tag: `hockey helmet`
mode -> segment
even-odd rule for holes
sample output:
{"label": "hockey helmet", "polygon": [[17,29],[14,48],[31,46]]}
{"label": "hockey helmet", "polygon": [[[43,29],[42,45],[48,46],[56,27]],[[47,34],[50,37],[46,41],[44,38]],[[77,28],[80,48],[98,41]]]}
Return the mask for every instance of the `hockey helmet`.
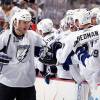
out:
{"label": "hockey helmet", "polygon": [[41,30],[42,32],[42,34],[44,34],[48,32],[51,32],[53,27],[53,23],[51,19],[47,18],[46,19],[42,19],[37,25],[37,30]]}

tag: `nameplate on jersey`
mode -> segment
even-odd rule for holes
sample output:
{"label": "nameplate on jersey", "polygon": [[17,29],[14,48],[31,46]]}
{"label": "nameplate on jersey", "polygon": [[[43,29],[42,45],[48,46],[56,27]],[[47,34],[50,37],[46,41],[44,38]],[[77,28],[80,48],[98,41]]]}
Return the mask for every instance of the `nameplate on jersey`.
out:
{"label": "nameplate on jersey", "polygon": [[46,43],[48,43],[54,39],[54,36],[49,37],[47,40],[46,38]]}
{"label": "nameplate on jersey", "polygon": [[99,34],[98,31],[91,31],[93,32],[84,33],[78,36],[77,37],[77,41],[81,42],[82,43],[86,42],[97,39],[99,38]]}

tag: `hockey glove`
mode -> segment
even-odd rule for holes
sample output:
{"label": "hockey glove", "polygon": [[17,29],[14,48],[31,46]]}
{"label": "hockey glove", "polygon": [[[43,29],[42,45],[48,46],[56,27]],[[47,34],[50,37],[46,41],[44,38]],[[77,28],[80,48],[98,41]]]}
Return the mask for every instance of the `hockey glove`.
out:
{"label": "hockey glove", "polygon": [[55,66],[49,66],[47,69],[47,74],[45,76],[45,81],[48,85],[50,83],[50,79],[55,78],[57,73],[57,67]]}
{"label": "hockey glove", "polygon": [[40,52],[39,61],[45,64],[56,64],[56,62],[57,62],[55,53],[50,49],[52,48],[44,47],[43,47]]}
{"label": "hockey glove", "polygon": [[53,52],[55,52],[62,47],[62,43],[60,42],[55,42],[50,45],[50,46]]}
{"label": "hockey glove", "polygon": [[0,64],[7,65],[12,58],[8,56],[8,55],[2,52],[0,52]]}

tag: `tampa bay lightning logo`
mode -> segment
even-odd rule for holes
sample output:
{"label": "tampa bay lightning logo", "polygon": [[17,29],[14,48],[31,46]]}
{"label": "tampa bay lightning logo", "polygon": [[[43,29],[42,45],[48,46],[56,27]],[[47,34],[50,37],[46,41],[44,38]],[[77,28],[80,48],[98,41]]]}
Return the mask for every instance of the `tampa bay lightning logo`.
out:
{"label": "tampa bay lightning logo", "polygon": [[16,57],[19,62],[22,62],[26,57],[28,53],[30,46],[31,45],[19,45],[17,48],[17,50]]}

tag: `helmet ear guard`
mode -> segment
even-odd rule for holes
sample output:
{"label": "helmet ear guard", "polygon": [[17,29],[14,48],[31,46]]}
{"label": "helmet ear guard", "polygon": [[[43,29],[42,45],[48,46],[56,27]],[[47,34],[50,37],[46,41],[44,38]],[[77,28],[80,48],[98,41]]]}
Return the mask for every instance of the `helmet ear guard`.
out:
{"label": "helmet ear guard", "polygon": [[98,25],[99,23],[100,25],[100,11],[97,15],[96,21]]}

